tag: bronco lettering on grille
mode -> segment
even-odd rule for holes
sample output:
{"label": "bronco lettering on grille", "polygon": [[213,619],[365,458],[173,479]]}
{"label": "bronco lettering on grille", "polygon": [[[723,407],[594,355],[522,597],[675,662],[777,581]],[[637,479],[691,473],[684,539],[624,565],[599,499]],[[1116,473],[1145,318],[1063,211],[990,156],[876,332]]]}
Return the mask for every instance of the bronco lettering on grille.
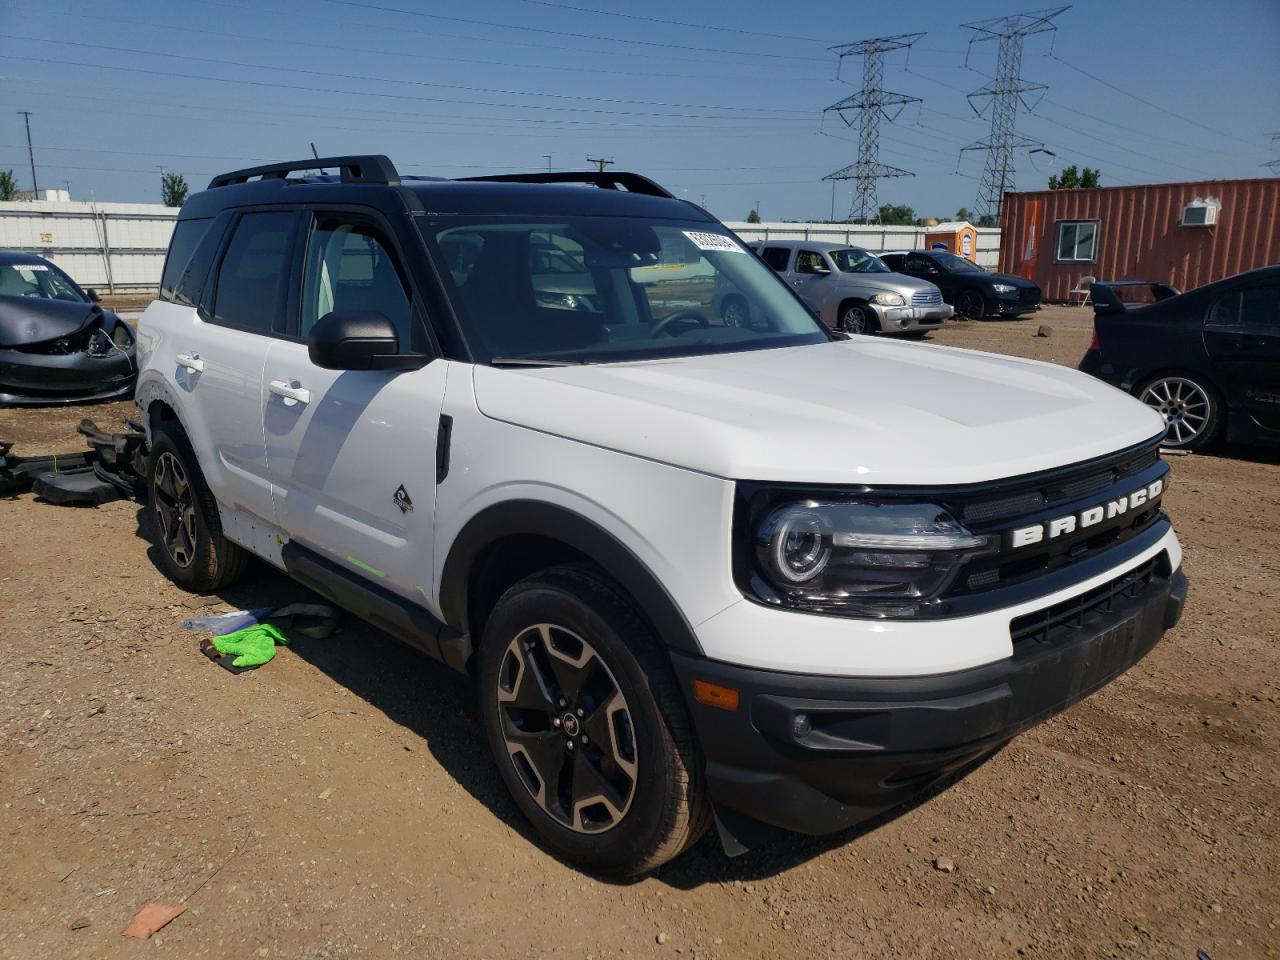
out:
{"label": "bronco lettering on grille", "polygon": [[1014,529],[1010,533],[1012,548],[1019,548],[1049,540],[1097,525],[1105,520],[1109,520],[1153,503],[1163,491],[1163,479],[1158,479],[1146,486],[1123,496],[1069,515],[1053,518],[1044,522]]}

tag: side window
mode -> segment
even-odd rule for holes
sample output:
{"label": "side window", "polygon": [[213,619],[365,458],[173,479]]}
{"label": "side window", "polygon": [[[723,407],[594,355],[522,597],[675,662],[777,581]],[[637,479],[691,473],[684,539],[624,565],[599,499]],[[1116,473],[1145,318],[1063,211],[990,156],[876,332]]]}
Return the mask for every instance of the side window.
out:
{"label": "side window", "polygon": [[284,309],[286,288],[290,270],[289,249],[296,215],[291,212],[262,212],[243,214],[236,226],[219,268],[213,306],[214,321],[254,332],[271,333]]}
{"label": "side window", "polygon": [[937,267],[930,258],[920,256],[908,255],[905,262],[907,272],[925,274],[939,272]]}
{"label": "side window", "polygon": [[396,329],[402,349],[416,351],[422,349],[422,337],[415,328],[411,298],[391,245],[381,230],[367,221],[343,215],[318,215],[314,220],[308,241],[302,292],[300,335],[305,337],[317,320],[331,312],[377,312],[387,317]]}
{"label": "side window", "polygon": [[213,219],[192,219],[178,222],[171,238],[160,285],[160,299],[171,302],[179,302],[177,295],[178,283],[200,242],[207,232]]}
{"label": "side window", "polygon": [[830,272],[821,254],[814,251],[801,250],[797,252],[795,272],[803,274],[826,274]]}
{"label": "side window", "polygon": [[779,247],[765,247],[761,253],[761,257],[767,265],[777,272],[784,272],[787,268],[790,252],[789,248]]}
{"label": "side window", "polygon": [[1211,305],[1205,319],[1205,326],[1210,327],[1236,327],[1240,325],[1241,309],[1241,292],[1237,290],[1218,298]]}
{"label": "side window", "polygon": [[1248,330],[1259,333],[1280,334],[1280,286],[1266,286],[1243,290],[1241,317],[1243,326]]}

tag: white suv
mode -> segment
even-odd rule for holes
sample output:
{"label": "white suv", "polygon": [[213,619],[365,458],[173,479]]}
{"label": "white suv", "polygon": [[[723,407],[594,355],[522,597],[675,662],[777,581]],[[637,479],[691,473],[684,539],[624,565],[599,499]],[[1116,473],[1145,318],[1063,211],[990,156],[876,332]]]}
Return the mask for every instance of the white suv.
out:
{"label": "white suv", "polygon": [[[633,173],[537,174],[463,181],[400,179],[386,157],[347,157],[274,165],[222,175],[182,207],[157,300],[140,320],[137,401],[149,434],[151,516],[164,572],[193,591],[227,586],[255,555],[473,679],[490,752],[515,801],[552,848],[590,869],[633,875],[675,857],[714,820],[727,851],[742,851],[767,827],[822,834],[862,822],[974,767],[1020,731],[1100,687],[1142,657],[1178,618],[1186,591],[1179,544],[1159,504],[1168,471],[1157,450],[1165,426],[1153,410],[1092,378],[1056,365],[830,333],[764,263],[705,212]],[[746,301],[750,323],[728,323],[713,307],[730,287]],[[334,176],[295,175],[319,166]]]}

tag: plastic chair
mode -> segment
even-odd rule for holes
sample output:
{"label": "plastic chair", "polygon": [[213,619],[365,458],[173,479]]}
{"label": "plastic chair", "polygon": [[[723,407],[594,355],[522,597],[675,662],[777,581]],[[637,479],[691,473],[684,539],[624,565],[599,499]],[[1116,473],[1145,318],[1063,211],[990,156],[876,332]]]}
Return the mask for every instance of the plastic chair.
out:
{"label": "plastic chair", "polygon": [[1091,275],[1082,275],[1074,288],[1068,291],[1069,296],[1073,297],[1080,294],[1083,298],[1079,303],[1073,305],[1084,306],[1091,302],[1091,287],[1095,283],[1097,278]]}

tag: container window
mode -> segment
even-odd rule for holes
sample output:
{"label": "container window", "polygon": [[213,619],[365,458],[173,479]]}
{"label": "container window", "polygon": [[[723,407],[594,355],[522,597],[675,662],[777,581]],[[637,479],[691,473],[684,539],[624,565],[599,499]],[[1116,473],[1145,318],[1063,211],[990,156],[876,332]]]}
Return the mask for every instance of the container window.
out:
{"label": "container window", "polygon": [[1064,221],[1058,223],[1057,248],[1057,261],[1078,262],[1094,262],[1096,251],[1097,221]]}

